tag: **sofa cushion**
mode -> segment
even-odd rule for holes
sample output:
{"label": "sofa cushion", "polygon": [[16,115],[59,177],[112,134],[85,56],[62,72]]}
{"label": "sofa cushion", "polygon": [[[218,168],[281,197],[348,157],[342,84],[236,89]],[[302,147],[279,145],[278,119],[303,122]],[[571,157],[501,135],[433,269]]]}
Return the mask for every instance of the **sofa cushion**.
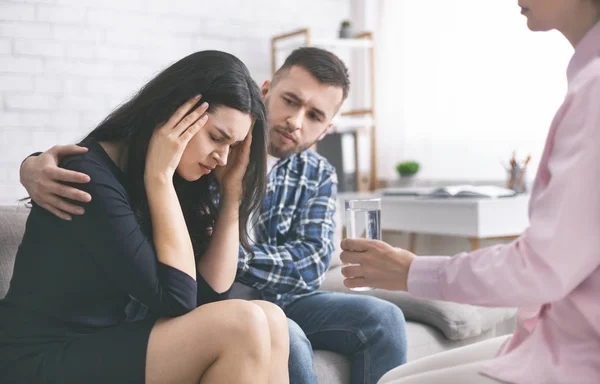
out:
{"label": "sofa cushion", "polygon": [[380,298],[396,304],[403,312],[407,321],[414,321],[429,325],[440,330],[449,340],[460,340],[478,336],[511,318],[515,315],[517,309],[509,308],[490,308],[433,300],[429,300],[417,298],[405,292],[399,292],[380,290],[375,290],[363,292],[355,292],[350,290],[343,285],[343,277],[340,266],[330,269],[326,274],[326,279],[319,290],[363,294]]}
{"label": "sofa cushion", "polygon": [[22,239],[29,210],[28,208],[15,206],[0,206],[0,297],[1,299],[5,296],[9,286],[13,270],[15,256]]}
{"label": "sofa cushion", "polygon": [[350,377],[351,371],[350,366],[350,362],[348,358],[340,354],[328,351],[320,350],[315,350],[314,353],[313,367],[319,383],[336,384],[346,384],[351,382]]}

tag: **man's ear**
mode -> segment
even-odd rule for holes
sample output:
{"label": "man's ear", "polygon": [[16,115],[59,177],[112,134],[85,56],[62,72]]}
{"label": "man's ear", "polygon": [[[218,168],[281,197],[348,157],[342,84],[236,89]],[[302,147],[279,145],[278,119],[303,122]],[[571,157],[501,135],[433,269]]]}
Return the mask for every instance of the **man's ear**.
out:
{"label": "man's ear", "polygon": [[266,79],[261,87],[261,94],[263,101],[264,101],[270,89],[271,83],[271,81]]}
{"label": "man's ear", "polygon": [[318,141],[322,140],[326,135],[331,128],[333,127],[333,123],[330,123],[324,130],[320,136],[319,135]]}

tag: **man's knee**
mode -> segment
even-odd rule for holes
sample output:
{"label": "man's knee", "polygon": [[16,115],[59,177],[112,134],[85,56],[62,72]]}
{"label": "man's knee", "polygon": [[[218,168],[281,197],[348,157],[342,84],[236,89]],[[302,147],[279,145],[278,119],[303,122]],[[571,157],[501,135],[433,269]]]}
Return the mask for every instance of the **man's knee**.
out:
{"label": "man's knee", "polygon": [[289,335],[290,345],[290,359],[296,357],[304,357],[303,360],[308,359],[312,360],[312,346],[310,342],[304,332],[297,323],[292,320],[288,318]]}
{"label": "man's knee", "polygon": [[313,368],[313,354],[312,345],[299,325],[292,320],[288,319],[290,342],[289,364],[288,365],[290,377],[292,383],[307,384],[312,384],[317,382],[317,378]]}
{"label": "man's knee", "polygon": [[400,308],[396,305],[390,302],[382,300],[379,300],[378,307],[378,311],[380,314],[382,321],[386,325],[391,326],[395,325],[405,328],[405,318],[403,313]]}
{"label": "man's knee", "polygon": [[372,297],[363,297],[362,304],[362,310],[365,315],[364,320],[367,324],[363,325],[374,330],[382,330],[389,334],[397,334],[401,335],[405,333],[405,318],[403,312],[393,303],[380,299]]}

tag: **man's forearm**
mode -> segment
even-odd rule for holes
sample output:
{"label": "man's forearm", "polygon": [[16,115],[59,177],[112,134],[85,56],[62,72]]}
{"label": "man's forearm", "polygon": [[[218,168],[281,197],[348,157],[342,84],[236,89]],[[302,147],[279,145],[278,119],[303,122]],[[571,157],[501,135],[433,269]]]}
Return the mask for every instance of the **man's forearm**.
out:
{"label": "man's forearm", "polygon": [[254,288],[268,292],[280,294],[302,294],[311,292],[319,288],[329,264],[333,247],[331,239],[308,239],[297,239],[284,245],[274,246],[263,244],[257,244],[253,246],[254,256],[251,260],[247,252],[242,252],[244,256],[240,258],[238,276],[239,281]]}

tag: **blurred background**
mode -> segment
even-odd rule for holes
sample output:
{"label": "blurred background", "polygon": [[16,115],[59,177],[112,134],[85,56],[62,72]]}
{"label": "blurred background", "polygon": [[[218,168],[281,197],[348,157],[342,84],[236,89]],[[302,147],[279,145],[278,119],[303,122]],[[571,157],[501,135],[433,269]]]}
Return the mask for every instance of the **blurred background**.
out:
{"label": "blurred background", "polygon": [[17,179],[20,162],[30,153],[47,149],[53,145],[76,142],[162,68],[196,50],[217,49],[230,52],[246,63],[259,86],[296,46],[311,44],[333,50],[349,65],[353,83],[351,94],[335,124],[340,146],[328,142],[331,153],[323,153],[339,160],[338,173],[366,177],[345,185],[349,191],[399,185],[398,162],[418,161],[417,184],[432,185],[464,183],[504,185],[509,161],[515,150],[521,161],[531,154],[527,177],[533,178],[551,119],[566,90],[565,70],[573,49],[556,33],[530,34],[515,1],[448,0],[221,0],[217,1],[197,0],[0,0],[0,204],[10,204],[27,195]]}

